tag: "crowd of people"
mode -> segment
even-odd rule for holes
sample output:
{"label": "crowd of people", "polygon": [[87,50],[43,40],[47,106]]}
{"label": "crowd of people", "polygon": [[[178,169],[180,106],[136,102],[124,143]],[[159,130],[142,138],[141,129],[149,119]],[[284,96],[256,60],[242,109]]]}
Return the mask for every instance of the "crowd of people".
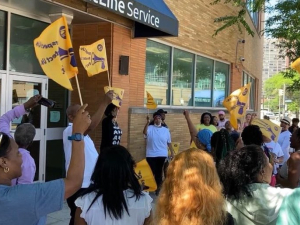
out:
{"label": "crowd of people", "polygon": [[[22,105],[16,107],[0,117],[0,203],[3,207],[0,211],[0,224],[44,225],[47,214],[61,210],[65,198],[71,211],[70,225],[126,224],[131,225],[200,225],[204,224],[219,225],[254,225],[265,224],[294,225],[299,224],[300,215],[299,192],[297,188],[300,184],[300,132],[298,119],[283,118],[280,125],[282,129],[277,143],[265,136],[258,126],[251,124],[257,114],[247,114],[244,122],[238,121],[238,130],[232,127],[224,111],[219,111],[218,117],[214,117],[207,111],[200,116],[200,124],[193,124],[189,110],[183,112],[190,134],[191,141],[197,147],[185,150],[176,155],[172,147],[171,133],[165,122],[167,111],[160,109],[154,113],[152,118],[147,116],[143,134],[146,141],[146,159],[153,173],[157,186],[156,209],[152,209],[152,199],[148,193],[143,191],[134,170],[135,162],[128,150],[120,145],[122,132],[117,122],[119,108],[112,104],[113,92],[109,91],[103,98],[96,112],[91,117],[86,109],[87,105],[70,105],[66,113],[70,122],[63,134],[63,140],[66,162],[66,178],[43,183],[33,183],[36,167],[28,149],[35,136],[35,129],[31,123],[23,123],[18,126],[13,138],[10,133],[10,122],[36,106],[41,96],[34,96]],[[99,154],[89,134],[98,126],[102,120],[102,140]],[[164,176],[163,169],[165,162],[169,163]]]}

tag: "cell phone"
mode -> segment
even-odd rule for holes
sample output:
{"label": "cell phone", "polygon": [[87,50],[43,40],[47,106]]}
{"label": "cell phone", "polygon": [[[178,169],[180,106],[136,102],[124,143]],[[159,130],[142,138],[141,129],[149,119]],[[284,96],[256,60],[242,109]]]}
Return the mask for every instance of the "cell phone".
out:
{"label": "cell phone", "polygon": [[55,106],[56,102],[52,100],[48,99],[42,97],[38,102],[38,104],[51,108],[53,108]]}

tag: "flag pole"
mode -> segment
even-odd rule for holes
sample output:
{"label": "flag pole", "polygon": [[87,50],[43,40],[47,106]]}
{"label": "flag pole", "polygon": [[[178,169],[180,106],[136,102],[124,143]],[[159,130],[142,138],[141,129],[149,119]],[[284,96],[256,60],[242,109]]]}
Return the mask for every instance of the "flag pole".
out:
{"label": "flag pole", "polygon": [[78,91],[79,95],[80,103],[82,107],[83,103],[81,93],[79,84],[77,76],[77,74],[75,74],[75,77]]}
{"label": "flag pole", "polygon": [[109,69],[107,69],[108,80],[108,84],[110,88],[111,86],[110,77],[109,73]]}

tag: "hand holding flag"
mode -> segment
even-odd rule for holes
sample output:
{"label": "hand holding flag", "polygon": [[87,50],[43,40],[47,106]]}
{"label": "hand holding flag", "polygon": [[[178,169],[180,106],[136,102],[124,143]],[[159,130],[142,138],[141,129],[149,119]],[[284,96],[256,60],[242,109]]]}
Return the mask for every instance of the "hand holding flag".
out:
{"label": "hand holding flag", "polygon": [[146,105],[147,109],[156,109],[157,108],[157,104],[155,103],[154,99],[150,93],[149,92],[145,92],[147,93],[147,104]]}
{"label": "hand holding flag", "polygon": [[80,46],[79,51],[81,61],[83,65],[86,70],[89,77],[93,76],[100,73],[108,70],[107,56],[106,53],[105,41],[106,40],[102,39],[90,45],[88,45]]}
{"label": "hand holding flag", "polygon": [[120,107],[121,107],[122,103],[122,101],[124,94],[124,89],[112,87],[106,86],[104,88],[105,93],[109,92],[111,89],[113,92],[113,98],[112,102],[115,106]]}

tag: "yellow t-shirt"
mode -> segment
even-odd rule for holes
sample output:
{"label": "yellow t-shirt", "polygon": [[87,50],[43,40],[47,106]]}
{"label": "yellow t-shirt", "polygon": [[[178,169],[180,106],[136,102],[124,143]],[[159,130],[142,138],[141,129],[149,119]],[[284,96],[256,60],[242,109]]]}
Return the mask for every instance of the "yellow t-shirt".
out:
{"label": "yellow t-shirt", "polygon": [[212,133],[217,132],[217,128],[213,125],[205,126],[207,125],[201,124],[197,124],[196,127],[197,131],[199,131],[203,129],[207,129],[211,131]]}

